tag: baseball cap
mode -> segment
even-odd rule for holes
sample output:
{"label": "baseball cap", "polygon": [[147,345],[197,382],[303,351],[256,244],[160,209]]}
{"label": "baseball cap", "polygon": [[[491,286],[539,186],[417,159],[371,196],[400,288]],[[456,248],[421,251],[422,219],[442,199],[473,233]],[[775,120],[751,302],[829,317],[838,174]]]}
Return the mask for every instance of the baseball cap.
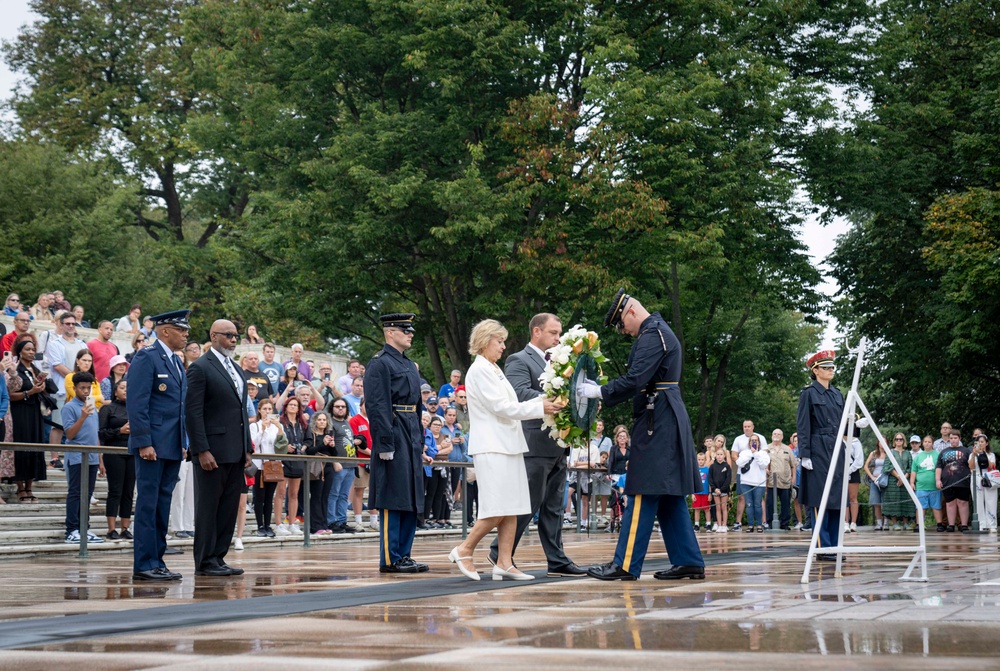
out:
{"label": "baseball cap", "polygon": [[921,438],[917,435],[915,434],[910,436],[909,442],[913,443],[914,442],[921,443]]}

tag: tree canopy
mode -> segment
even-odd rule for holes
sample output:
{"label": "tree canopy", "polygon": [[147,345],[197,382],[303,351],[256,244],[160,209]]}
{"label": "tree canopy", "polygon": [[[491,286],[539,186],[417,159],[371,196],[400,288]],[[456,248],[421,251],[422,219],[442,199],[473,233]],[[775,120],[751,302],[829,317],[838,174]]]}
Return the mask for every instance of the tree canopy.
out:
{"label": "tree canopy", "polygon": [[[890,343],[875,292],[855,291],[854,270],[869,261],[868,241],[879,238],[920,271],[873,262],[874,277],[908,300],[936,289],[923,286],[942,253],[927,240],[905,251],[895,241],[931,225],[924,215],[937,197],[969,187],[991,188],[981,152],[992,146],[988,93],[974,104],[958,94],[974,82],[993,87],[987,11],[957,3],[980,31],[943,45],[936,55],[925,54],[916,22],[883,22],[912,11],[901,2],[771,0],[755,3],[684,1],[625,3],[475,0],[305,0],[278,4],[261,0],[150,0],[111,4],[85,0],[34,0],[39,19],[4,49],[5,57],[24,78],[13,102],[19,128],[17,151],[53,151],[63,169],[87,172],[110,193],[87,202],[95,213],[108,198],[120,205],[105,225],[159,280],[209,319],[219,314],[260,325],[271,336],[368,356],[378,345],[376,318],[381,311],[411,310],[419,314],[416,358],[429,378],[468,365],[467,334],[478,319],[496,317],[511,329],[511,349],[524,345],[529,317],[540,310],[558,313],[566,325],[598,326],[613,290],[624,285],[651,309],[661,310],[685,345],[684,392],[697,432],[735,431],[746,416],[789,428],[804,376],[802,361],[818,342],[819,279],[797,234],[811,207],[803,194],[877,232],[852,234],[839,245],[834,265],[851,298],[837,307],[847,324]],[[947,145],[926,127],[911,129],[922,110],[965,133],[946,159],[969,159],[948,190],[942,166],[914,154],[917,139]],[[984,68],[940,83],[938,73],[963,48]],[[873,101],[870,111],[837,113],[833,85]],[[622,373],[629,342],[607,333],[610,373]],[[3,265],[5,279],[24,283],[25,268]],[[955,35],[955,26],[934,25],[929,41]],[[980,333],[972,324],[953,322],[940,328]],[[963,205],[983,214],[985,194]],[[116,256],[93,261],[98,274]],[[119,268],[143,276],[137,264],[126,262]],[[955,101],[941,95],[942,86],[955,87]],[[37,266],[51,277],[54,261]]]}

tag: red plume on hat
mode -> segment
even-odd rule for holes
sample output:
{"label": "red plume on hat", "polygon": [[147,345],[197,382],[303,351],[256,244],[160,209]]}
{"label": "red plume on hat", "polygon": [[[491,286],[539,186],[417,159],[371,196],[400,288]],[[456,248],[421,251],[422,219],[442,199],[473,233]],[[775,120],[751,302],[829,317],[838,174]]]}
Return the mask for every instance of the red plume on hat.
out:
{"label": "red plume on hat", "polygon": [[833,363],[835,359],[835,350],[824,350],[818,352],[810,357],[807,362],[807,368],[811,370],[817,366],[826,363]]}

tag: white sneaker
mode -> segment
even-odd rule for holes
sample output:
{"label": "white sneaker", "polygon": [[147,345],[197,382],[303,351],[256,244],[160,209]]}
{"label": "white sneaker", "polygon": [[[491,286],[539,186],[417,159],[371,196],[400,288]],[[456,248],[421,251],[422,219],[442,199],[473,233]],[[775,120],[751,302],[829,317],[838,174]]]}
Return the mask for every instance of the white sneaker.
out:
{"label": "white sneaker", "polygon": [[291,534],[287,525],[283,523],[278,525],[278,526],[274,528],[275,534],[277,536],[287,536]]}
{"label": "white sneaker", "polygon": [[64,542],[68,544],[79,544],[81,539],[80,534],[78,530],[74,530],[66,535]]}
{"label": "white sneaker", "polygon": [[288,528],[289,533],[292,535],[301,535],[302,533],[300,527],[296,524],[291,524]]}
{"label": "white sneaker", "polygon": [[368,525],[370,529],[371,529],[377,532],[380,529],[378,519],[376,518],[372,518]]}
{"label": "white sneaker", "polygon": [[850,531],[853,532],[857,532],[857,526],[856,522],[852,522],[850,525]]}
{"label": "white sneaker", "polygon": [[102,543],[106,540],[104,538],[93,533],[88,531],[87,539],[90,544]]}
{"label": "white sneaker", "polygon": [[241,538],[235,538],[234,543],[234,549],[238,551],[240,551],[244,550],[244,546],[243,542]]}
{"label": "white sneaker", "polygon": [[90,499],[90,505],[92,506],[97,505],[98,501],[95,495],[92,495]]}
{"label": "white sneaker", "polygon": [[796,524],[793,528],[794,530],[799,531],[803,528],[803,524],[801,523],[796,523]]}
{"label": "white sneaker", "polygon": [[717,523],[713,523],[711,530],[713,532],[714,532],[718,531],[718,527],[719,528]]}
{"label": "white sneaker", "polygon": [[718,532],[721,533],[728,533],[729,530],[727,526],[722,526],[718,528]]}
{"label": "white sneaker", "polygon": [[877,520],[874,527],[874,530],[878,531],[882,530],[882,522],[881,520]]}

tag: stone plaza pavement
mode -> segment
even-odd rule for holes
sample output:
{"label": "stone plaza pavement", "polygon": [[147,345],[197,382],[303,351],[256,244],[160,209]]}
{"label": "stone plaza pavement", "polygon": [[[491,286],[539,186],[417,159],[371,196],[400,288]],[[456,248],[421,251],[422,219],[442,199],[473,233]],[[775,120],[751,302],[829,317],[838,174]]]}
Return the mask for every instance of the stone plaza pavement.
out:
{"label": "stone plaza pavement", "polygon": [[[808,585],[800,584],[807,534],[793,532],[784,534],[699,534],[709,567],[706,581],[663,582],[652,579],[652,571],[669,564],[657,533],[641,581],[625,583],[578,579],[541,579],[528,583],[468,581],[445,559],[456,538],[418,536],[413,557],[431,565],[431,571],[417,576],[380,576],[377,572],[377,545],[371,540],[302,547],[254,548],[229,554],[228,560],[247,574],[233,578],[194,577],[190,549],[167,564],[186,577],[168,585],[132,584],[130,554],[101,552],[84,561],[70,555],[0,561],[4,587],[0,595],[0,669],[79,670],[158,669],[455,669],[768,669],[1000,669],[1000,556],[995,535],[928,534],[929,582],[899,582],[909,555],[854,555],[846,560],[843,578],[836,579],[830,563],[817,566]],[[565,533],[567,552],[578,564],[607,562],[613,551],[614,535]],[[917,534],[864,531],[849,536],[849,544],[913,544]],[[518,565],[543,577],[544,559],[533,533],[519,552]],[[485,544],[478,552],[477,563],[486,578]]]}

